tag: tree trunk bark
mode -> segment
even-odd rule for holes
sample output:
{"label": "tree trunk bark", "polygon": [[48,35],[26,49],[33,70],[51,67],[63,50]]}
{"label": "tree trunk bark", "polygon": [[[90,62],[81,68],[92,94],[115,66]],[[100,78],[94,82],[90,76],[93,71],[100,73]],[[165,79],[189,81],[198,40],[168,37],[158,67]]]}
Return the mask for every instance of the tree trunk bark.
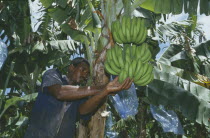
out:
{"label": "tree trunk bark", "polygon": [[[77,138],[103,138],[104,136],[105,129],[105,125],[106,117],[102,117],[101,114],[102,112],[106,110],[106,105],[105,102],[91,118],[90,122],[87,124],[86,125],[81,123],[79,125],[79,132],[78,130]],[[103,63],[105,59],[106,52],[106,48],[111,46],[110,43],[105,47],[105,48],[100,55],[100,56],[95,62],[95,64],[93,68],[94,72],[93,77],[94,75],[94,84],[97,85],[103,85],[108,83],[109,82],[109,78],[106,75],[104,71],[104,67]]]}
{"label": "tree trunk bark", "polygon": [[[114,44],[111,33],[109,26],[110,27],[113,20],[116,19],[116,10],[115,10],[117,6],[116,3],[116,1],[113,1],[101,0],[101,14],[98,10],[98,14],[103,19],[102,22],[102,28],[101,37],[103,37],[103,39],[101,41],[104,49],[102,51],[99,55],[99,56],[94,63],[93,70],[94,84],[97,85],[103,85],[108,83],[109,81],[109,79],[104,71],[104,64],[107,49],[114,45]],[[81,130],[80,128],[77,138],[104,138],[105,128],[105,124],[106,118],[101,116],[101,113],[106,110],[106,104],[103,104],[98,110],[92,117],[90,121],[86,127],[80,125]],[[113,9],[114,7],[114,11]]]}

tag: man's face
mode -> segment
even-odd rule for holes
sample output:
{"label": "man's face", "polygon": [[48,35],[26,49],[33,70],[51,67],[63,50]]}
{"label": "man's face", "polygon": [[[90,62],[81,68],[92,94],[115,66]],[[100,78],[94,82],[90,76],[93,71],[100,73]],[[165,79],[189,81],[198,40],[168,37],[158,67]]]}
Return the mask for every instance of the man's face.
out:
{"label": "man's face", "polygon": [[73,84],[78,84],[85,83],[87,80],[90,74],[90,70],[88,65],[85,63],[83,62],[81,63],[77,66],[76,67],[72,66],[70,69],[70,71],[72,74],[73,75],[69,77],[73,77],[68,79],[71,79],[73,82]]}

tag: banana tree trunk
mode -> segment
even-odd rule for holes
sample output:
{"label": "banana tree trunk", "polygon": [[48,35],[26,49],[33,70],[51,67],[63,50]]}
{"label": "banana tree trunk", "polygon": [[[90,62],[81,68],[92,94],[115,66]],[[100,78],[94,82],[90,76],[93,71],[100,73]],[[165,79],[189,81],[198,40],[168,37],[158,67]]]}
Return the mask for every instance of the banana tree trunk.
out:
{"label": "banana tree trunk", "polygon": [[[95,61],[93,67],[93,72],[94,84],[97,85],[103,85],[108,83],[109,79],[106,75],[104,71],[104,62],[107,48],[108,49],[114,45],[110,31],[112,21],[116,19],[117,15],[119,15],[121,11],[121,8],[123,8],[122,0],[114,1],[101,0],[101,12],[97,11],[94,11],[95,10],[90,1],[88,0],[90,7],[93,11],[94,16],[95,20],[99,23],[98,19],[97,15],[102,16],[101,17],[101,21],[102,31],[101,35],[102,39],[100,40],[103,47],[103,49],[99,55],[99,56]],[[106,104],[103,104],[94,115],[93,117],[92,115],[91,121],[87,124],[81,124],[80,122],[79,128],[79,132],[77,136],[77,138],[103,138],[104,136],[105,128],[105,124],[106,118],[102,117],[101,113],[106,110]]]}
{"label": "banana tree trunk", "polygon": [[[101,113],[106,110],[106,105],[105,102],[91,118],[90,122],[88,124],[82,123],[79,124],[79,131],[77,135],[77,138],[102,138],[104,137],[105,125],[106,118],[101,116]],[[94,70],[94,84],[97,85],[103,85],[108,83],[109,82],[109,78],[105,75],[103,61],[104,63],[106,51],[107,50],[103,50],[99,58],[95,61]],[[110,43],[106,46],[109,47],[110,47]]]}

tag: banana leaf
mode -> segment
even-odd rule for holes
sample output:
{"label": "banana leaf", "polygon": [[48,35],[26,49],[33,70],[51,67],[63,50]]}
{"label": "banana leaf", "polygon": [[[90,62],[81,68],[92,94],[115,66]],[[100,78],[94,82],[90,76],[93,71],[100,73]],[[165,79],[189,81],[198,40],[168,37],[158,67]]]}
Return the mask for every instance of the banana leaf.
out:
{"label": "banana leaf", "polygon": [[27,95],[26,95],[22,97],[18,97],[16,96],[7,100],[6,100],[3,110],[0,115],[0,119],[1,118],[7,109],[12,106],[17,106],[17,103],[21,101],[29,102],[35,100],[38,94],[39,93],[35,93]]}
{"label": "banana leaf", "polygon": [[[171,13],[176,14],[181,14],[183,9],[182,7],[184,6],[184,9],[185,13],[193,14],[197,14],[199,9],[200,10],[200,14],[210,15],[209,0],[201,0],[200,5],[198,0],[146,0],[140,4],[140,7],[144,8],[156,13],[160,13],[167,14]],[[160,3],[160,6],[156,6],[158,5],[157,2]],[[196,8],[199,6],[201,8]]]}
{"label": "banana leaf", "polygon": [[156,68],[155,67],[154,72],[155,79],[160,80],[166,82],[167,82],[181,88],[189,92],[196,97],[196,98],[201,99],[207,102],[210,102],[210,90],[197,84],[192,82],[188,80],[182,79],[182,78],[175,75],[170,74]]}
{"label": "banana leaf", "polygon": [[68,53],[72,52],[77,50],[76,49],[78,46],[74,40],[58,40],[56,41],[47,41],[46,43],[50,45],[48,46],[44,46],[43,42],[37,42],[37,43],[33,48],[33,52],[37,50],[43,52],[43,53],[47,53],[49,48],[60,51],[61,52],[70,54]]}
{"label": "banana leaf", "polygon": [[58,7],[56,8],[49,9],[48,8],[49,14],[54,20],[60,24],[64,22],[68,17],[69,8],[68,10],[68,8],[64,9]]}
{"label": "banana leaf", "polygon": [[[162,55],[158,61],[167,65],[171,65],[178,68],[182,69],[186,69],[191,68],[192,64],[193,65],[192,61],[188,60],[189,59],[184,51],[183,51],[181,46],[177,45],[170,45],[167,49]],[[210,55],[210,40],[204,42],[192,47],[196,52],[196,57],[198,57],[201,63],[199,63],[200,65],[200,74],[210,77],[210,71],[209,73],[210,67],[210,59],[209,61]]]}
{"label": "banana leaf", "polygon": [[55,1],[53,0],[40,0],[40,2],[41,2],[44,7],[45,5],[45,8],[47,8],[52,5],[52,3]]}
{"label": "banana leaf", "polygon": [[57,3],[63,8],[65,8],[67,4],[68,0],[57,0]]}
{"label": "banana leaf", "polygon": [[63,31],[64,32],[70,36],[73,40],[78,41],[87,45],[91,44],[90,43],[89,39],[87,37],[84,32],[77,30],[71,29],[68,24],[63,24],[62,23],[61,28]]}
{"label": "banana leaf", "polygon": [[[146,94],[151,103],[157,105],[163,105],[178,110],[187,118],[194,121],[198,122],[199,124],[203,124],[207,126],[210,126],[210,124],[208,120],[210,117],[210,103],[199,98],[192,93],[182,88],[170,83],[155,79],[152,83],[149,84],[146,90]],[[199,91],[199,87],[197,90],[190,90],[195,93]]]}

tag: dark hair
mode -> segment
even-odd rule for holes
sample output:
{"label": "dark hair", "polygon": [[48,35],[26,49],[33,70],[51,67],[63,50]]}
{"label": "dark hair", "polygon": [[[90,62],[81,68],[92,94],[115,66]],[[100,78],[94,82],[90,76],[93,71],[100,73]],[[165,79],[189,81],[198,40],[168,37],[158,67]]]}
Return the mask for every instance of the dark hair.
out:
{"label": "dark hair", "polygon": [[90,66],[89,62],[85,59],[82,57],[78,57],[74,59],[73,59],[70,64],[73,64],[74,67],[77,67],[80,63],[84,62],[85,63],[89,66]]}

